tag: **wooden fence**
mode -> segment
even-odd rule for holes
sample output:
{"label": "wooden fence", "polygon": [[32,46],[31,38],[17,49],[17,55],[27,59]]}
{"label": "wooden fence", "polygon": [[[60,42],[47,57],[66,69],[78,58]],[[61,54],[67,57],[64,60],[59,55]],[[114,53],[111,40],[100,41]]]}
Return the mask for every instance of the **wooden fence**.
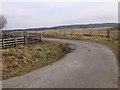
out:
{"label": "wooden fence", "polygon": [[0,48],[3,48],[14,47],[20,44],[31,44],[39,42],[43,41],[42,40],[42,34],[37,34],[39,35],[31,36],[26,36],[22,37],[12,38],[2,39],[4,38],[0,39]]}

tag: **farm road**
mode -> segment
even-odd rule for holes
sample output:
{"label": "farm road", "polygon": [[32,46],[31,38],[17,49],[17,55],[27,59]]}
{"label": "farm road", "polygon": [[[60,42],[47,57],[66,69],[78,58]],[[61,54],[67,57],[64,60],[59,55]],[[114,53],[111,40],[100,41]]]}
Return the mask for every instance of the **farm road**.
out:
{"label": "farm road", "polygon": [[46,40],[57,42],[62,42],[72,44],[71,47],[76,49],[74,51],[68,54],[63,58],[60,60],[56,62],[51,65],[49,65],[40,69],[38,69],[25,75],[24,75],[6,80],[4,80],[2,84],[3,88],[118,88],[118,70],[117,61],[114,54],[113,53],[108,47],[100,44],[89,42],[73,40],[57,39],[43,39]]}

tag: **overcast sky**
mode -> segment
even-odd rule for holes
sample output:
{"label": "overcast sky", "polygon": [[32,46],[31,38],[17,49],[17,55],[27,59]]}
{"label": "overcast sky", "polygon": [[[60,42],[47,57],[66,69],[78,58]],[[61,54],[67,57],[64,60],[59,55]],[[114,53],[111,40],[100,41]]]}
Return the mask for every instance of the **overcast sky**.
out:
{"label": "overcast sky", "polygon": [[97,23],[101,23],[114,22],[118,22],[118,3],[116,2],[5,2],[7,3],[2,3],[2,13],[6,18],[8,22],[6,28],[7,29],[23,28],[40,27],[44,27],[60,25],[73,24],[80,24]]}

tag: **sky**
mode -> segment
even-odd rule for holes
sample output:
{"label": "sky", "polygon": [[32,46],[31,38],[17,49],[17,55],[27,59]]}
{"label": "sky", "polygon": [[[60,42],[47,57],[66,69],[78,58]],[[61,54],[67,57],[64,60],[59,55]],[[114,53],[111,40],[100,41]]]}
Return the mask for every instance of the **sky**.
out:
{"label": "sky", "polygon": [[81,24],[101,23],[116,22],[118,22],[118,3],[116,2],[2,2],[0,6],[1,9],[2,7],[2,10],[0,10],[0,14],[4,15],[8,22],[5,28],[6,29],[11,29],[28,28],[34,28],[49,27],[63,25]]}

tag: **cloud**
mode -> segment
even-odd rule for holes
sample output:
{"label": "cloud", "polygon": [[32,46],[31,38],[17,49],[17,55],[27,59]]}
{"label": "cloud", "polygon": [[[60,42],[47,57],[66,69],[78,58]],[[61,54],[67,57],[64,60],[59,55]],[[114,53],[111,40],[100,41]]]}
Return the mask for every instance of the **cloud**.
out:
{"label": "cloud", "polygon": [[62,3],[54,2],[36,2],[29,3],[31,2],[25,2],[19,3],[17,2],[11,3],[7,2],[9,3],[3,3],[2,6],[3,13],[7,19],[8,21],[8,23],[6,28],[10,29],[15,28],[22,28],[37,27],[41,27],[58,25],[65,24],[77,24],[89,23],[100,22],[117,22],[117,17],[118,17],[117,13],[118,9],[117,11],[118,5],[117,7],[117,2],[80,2],[60,2]]}

